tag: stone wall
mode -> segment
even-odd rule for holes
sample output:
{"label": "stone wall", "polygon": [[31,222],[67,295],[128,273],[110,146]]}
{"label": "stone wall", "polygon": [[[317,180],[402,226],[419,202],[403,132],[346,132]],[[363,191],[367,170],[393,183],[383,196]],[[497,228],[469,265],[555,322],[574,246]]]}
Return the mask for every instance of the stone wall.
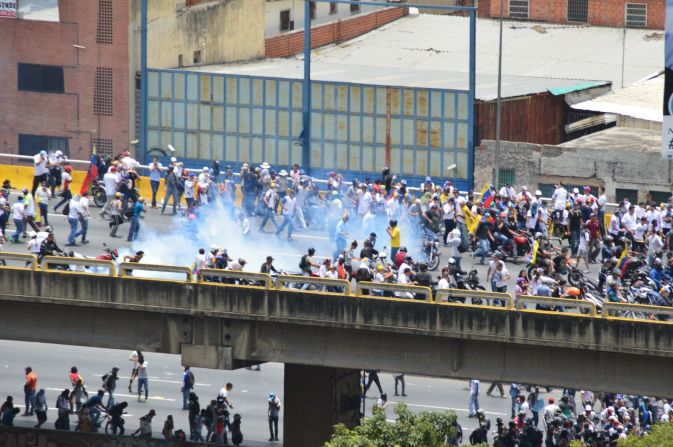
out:
{"label": "stone wall", "polygon": [[[500,151],[500,169],[511,169],[515,171],[515,182],[517,186],[526,185],[533,190],[540,184],[553,184],[560,181],[566,184],[588,185],[594,187],[605,186],[608,202],[616,202],[616,189],[631,189],[638,190],[638,199],[643,201],[648,191],[671,191],[671,172],[670,164],[662,160],[658,151],[592,149],[510,142],[501,142]],[[491,181],[494,174],[495,142],[491,140],[483,140],[481,145],[475,151],[475,185],[479,187]]]}

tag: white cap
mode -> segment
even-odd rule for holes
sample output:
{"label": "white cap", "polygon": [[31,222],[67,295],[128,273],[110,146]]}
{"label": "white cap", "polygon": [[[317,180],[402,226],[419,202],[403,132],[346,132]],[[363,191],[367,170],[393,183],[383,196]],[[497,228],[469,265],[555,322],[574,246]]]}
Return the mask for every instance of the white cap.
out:
{"label": "white cap", "polygon": [[204,172],[208,172],[209,170],[209,168],[207,167],[203,167],[202,170]]}
{"label": "white cap", "polygon": [[522,187],[522,191],[527,191],[528,189],[526,185],[523,185]]}
{"label": "white cap", "polygon": [[60,156],[63,154],[61,150],[57,150],[55,153],[55,155]]}
{"label": "white cap", "polygon": [[585,407],[585,411],[592,411],[592,406],[588,404]]}
{"label": "white cap", "polygon": [[536,190],[535,192],[535,196],[542,196],[542,194],[540,190]]}
{"label": "white cap", "polygon": [[573,193],[575,194],[579,194],[579,190],[576,186],[574,189],[573,187]]}
{"label": "white cap", "polygon": [[171,162],[175,163],[173,162],[177,162],[177,158],[175,157],[171,157],[170,161],[171,159]]}

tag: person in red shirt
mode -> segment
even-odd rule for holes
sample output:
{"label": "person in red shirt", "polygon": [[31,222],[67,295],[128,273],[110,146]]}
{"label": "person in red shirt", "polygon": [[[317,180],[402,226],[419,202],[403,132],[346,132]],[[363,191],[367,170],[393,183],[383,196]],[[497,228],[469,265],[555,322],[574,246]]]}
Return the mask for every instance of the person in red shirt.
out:
{"label": "person in red shirt", "polygon": [[600,244],[601,238],[600,229],[600,225],[597,214],[592,214],[590,219],[587,223],[587,228],[590,234],[590,240],[588,249],[589,261],[592,263],[596,262],[596,258],[600,252]]}
{"label": "person in red shirt", "polygon": [[25,411],[24,416],[32,416],[34,413],[34,406],[33,401],[36,393],[37,379],[37,375],[33,372],[31,367],[25,367],[25,381],[24,385],[25,405]]}

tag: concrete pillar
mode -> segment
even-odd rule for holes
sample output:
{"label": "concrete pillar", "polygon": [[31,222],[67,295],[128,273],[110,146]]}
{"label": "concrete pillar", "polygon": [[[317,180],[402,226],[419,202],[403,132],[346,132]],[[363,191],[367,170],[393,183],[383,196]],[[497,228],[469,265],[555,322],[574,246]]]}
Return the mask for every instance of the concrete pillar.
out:
{"label": "concrete pillar", "polygon": [[353,427],[359,423],[359,413],[361,389],[359,380],[360,371],[356,370],[292,364],[285,364],[284,388],[283,442],[285,446],[300,447],[314,447],[321,446],[330,438],[334,424],[342,423],[349,427]]}

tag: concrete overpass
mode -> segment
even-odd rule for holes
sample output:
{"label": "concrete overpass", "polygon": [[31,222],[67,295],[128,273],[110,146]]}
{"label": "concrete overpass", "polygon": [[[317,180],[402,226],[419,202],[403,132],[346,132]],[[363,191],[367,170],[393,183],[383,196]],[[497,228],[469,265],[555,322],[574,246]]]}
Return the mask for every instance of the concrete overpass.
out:
{"label": "concrete overpass", "polygon": [[476,378],[506,382],[532,383],[649,395],[673,395],[673,386],[661,373],[673,367],[673,332],[670,325],[581,315],[472,306],[257,287],[139,278],[0,267],[0,338],[17,340],[128,349],[139,346],[148,351],[181,354],[184,364],[202,367],[230,369],[266,361],[285,363],[285,429],[287,446],[315,446],[327,439],[333,423],[357,424],[360,399],[359,369],[378,369],[453,378]]}

